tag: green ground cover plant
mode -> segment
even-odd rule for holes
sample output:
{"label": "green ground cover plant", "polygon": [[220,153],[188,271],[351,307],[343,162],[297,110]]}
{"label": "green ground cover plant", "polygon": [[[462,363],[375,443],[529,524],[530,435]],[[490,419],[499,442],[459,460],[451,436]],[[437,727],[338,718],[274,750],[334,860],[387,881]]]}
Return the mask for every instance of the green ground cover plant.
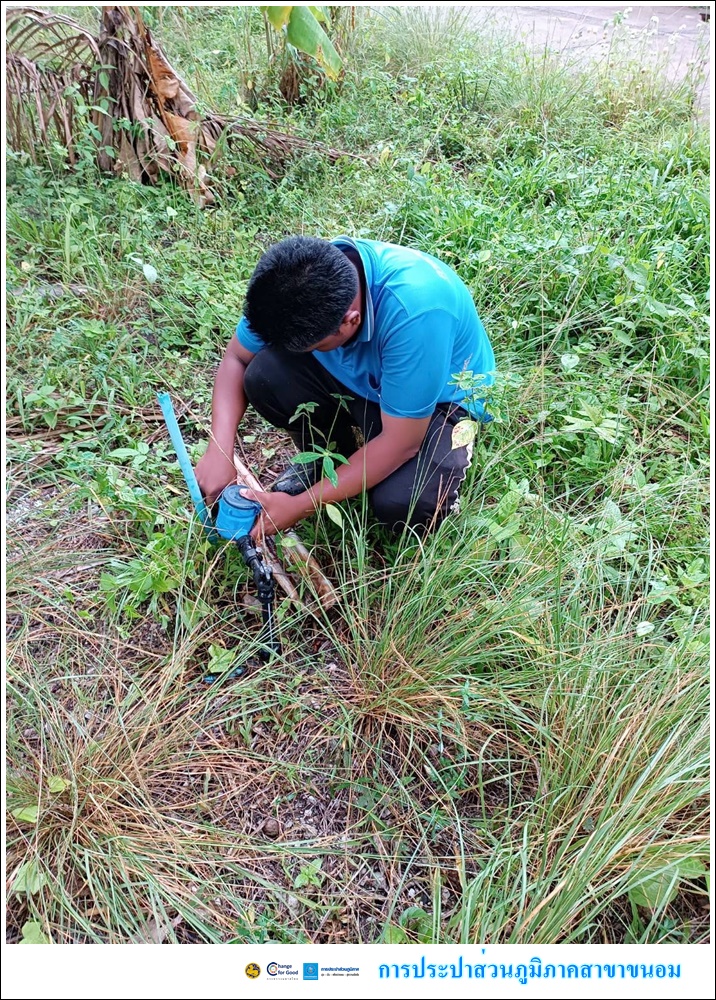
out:
{"label": "green ground cover plant", "polygon": [[[345,73],[334,82],[304,69],[299,98],[287,107],[265,54],[261,13],[239,9],[147,8],[145,18],[201,98],[224,114],[244,108],[249,88],[257,117],[354,154],[333,165],[318,152],[294,158],[273,178],[243,150],[226,154],[231,176],[216,170],[216,207],[202,212],[169,180],[153,188],[98,174],[88,153],[71,172],[57,148],[38,164],[8,150],[8,730],[9,940],[71,942],[699,942],[708,934],[708,363],[709,150],[706,127],[694,117],[695,75],[676,85],[617,45],[607,61],[585,69],[475,29],[458,14],[428,22],[419,10],[360,16],[335,34]],[[439,255],[468,283],[494,345],[500,371],[489,400],[495,421],[479,433],[460,513],[427,539],[389,537],[356,500],[302,525],[301,532],[342,594],[339,608],[311,612],[280,604],[283,656],[263,666],[256,659],[259,623],[238,553],[209,546],[196,524],[154,395],[171,391],[194,460],[205,445],[214,368],[240,314],[243,291],[261,249],[291,232],[330,236],[343,233],[405,243]],[[266,483],[289,455],[288,439],[253,417],[239,429],[244,456]],[[244,678],[204,684],[204,673],[250,662]]]}

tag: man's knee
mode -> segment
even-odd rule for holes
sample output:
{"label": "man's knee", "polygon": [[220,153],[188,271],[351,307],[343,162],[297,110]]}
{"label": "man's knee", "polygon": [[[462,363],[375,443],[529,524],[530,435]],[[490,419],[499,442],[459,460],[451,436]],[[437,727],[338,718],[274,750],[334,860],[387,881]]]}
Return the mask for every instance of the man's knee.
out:
{"label": "man's knee", "polygon": [[370,501],[374,514],[379,522],[394,530],[398,530],[407,523],[409,506],[407,499],[400,496],[396,496],[395,492],[383,487],[383,484],[379,484],[370,491]]}
{"label": "man's knee", "polygon": [[466,470],[461,464],[451,463],[436,471],[423,482],[418,472],[417,481],[406,481],[406,477],[391,477],[374,487],[370,494],[371,505],[378,520],[394,530],[400,530],[407,525],[413,528],[429,529],[436,527],[453,511],[457,512],[460,486],[464,479]]}
{"label": "man's knee", "polygon": [[437,526],[449,512],[449,506],[438,502],[438,498],[433,495],[423,494],[414,499],[410,495],[398,493],[387,486],[381,490],[382,483],[372,490],[370,498],[372,508],[377,520],[394,531],[400,531],[407,526],[418,529],[427,529]]}

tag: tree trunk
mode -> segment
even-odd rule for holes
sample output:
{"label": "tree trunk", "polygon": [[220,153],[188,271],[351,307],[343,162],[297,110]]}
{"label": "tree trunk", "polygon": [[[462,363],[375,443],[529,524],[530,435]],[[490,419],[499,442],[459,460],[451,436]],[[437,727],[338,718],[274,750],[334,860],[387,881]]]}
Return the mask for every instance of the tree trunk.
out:
{"label": "tree trunk", "polygon": [[96,108],[104,97],[109,102],[110,113],[93,112],[95,124],[103,136],[97,153],[100,167],[107,170],[113,165],[106,148],[115,148],[114,169],[124,171],[135,181],[154,183],[161,170],[174,173],[182,185],[189,190],[201,206],[211,203],[213,196],[206,185],[206,167],[199,162],[199,151],[207,155],[213,150],[222,126],[215,120],[202,121],[196,110],[196,98],[174,70],[144,23],[138,8],[112,5],[103,7],[100,33],[98,43],[102,68],[96,76],[93,104]]}
{"label": "tree trunk", "polygon": [[155,183],[162,173],[171,173],[202,207],[214,201],[207,171],[217,157],[219,139],[245,142],[270,176],[275,176],[281,164],[293,153],[317,149],[331,160],[354,155],[275,130],[250,118],[225,117],[197,111],[197,98],[171,65],[134,6],[104,5],[98,38],[68,16],[31,7],[8,8],[6,15],[7,31],[6,64],[8,137],[12,148],[25,151],[35,160],[39,149],[60,142],[74,166],[77,156],[80,123],[87,127],[86,109],[91,107],[89,125],[99,167],[105,171],[125,172],[136,182]]}

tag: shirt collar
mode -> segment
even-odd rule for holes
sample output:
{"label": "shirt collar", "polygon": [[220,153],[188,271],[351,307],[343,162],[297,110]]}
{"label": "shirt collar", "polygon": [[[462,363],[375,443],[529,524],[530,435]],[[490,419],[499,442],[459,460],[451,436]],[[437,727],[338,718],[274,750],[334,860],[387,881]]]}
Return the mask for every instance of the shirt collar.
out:
{"label": "shirt collar", "polygon": [[356,240],[349,236],[339,236],[331,242],[337,246],[350,246],[359,254],[364,271],[365,279],[365,313],[360,331],[356,336],[354,342],[369,342],[372,338],[375,324],[374,311],[371,289],[373,274],[372,261],[366,248],[360,245]]}

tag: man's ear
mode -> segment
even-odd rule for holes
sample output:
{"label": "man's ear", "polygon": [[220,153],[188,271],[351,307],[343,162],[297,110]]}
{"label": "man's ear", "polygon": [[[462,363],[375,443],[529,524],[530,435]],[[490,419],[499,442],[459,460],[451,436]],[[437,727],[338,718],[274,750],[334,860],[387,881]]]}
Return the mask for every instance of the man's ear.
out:
{"label": "man's ear", "polygon": [[353,309],[349,309],[344,316],[339,330],[342,332],[356,331],[360,325],[361,321],[361,315],[359,310]]}

